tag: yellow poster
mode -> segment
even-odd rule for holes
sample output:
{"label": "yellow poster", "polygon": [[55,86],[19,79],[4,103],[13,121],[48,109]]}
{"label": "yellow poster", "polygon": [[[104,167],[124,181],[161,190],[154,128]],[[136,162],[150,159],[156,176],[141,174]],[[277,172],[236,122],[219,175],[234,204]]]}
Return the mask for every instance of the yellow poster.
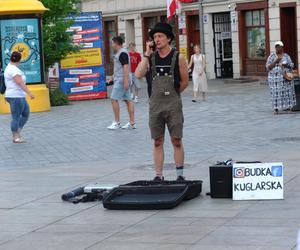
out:
{"label": "yellow poster", "polygon": [[61,68],[63,69],[76,68],[86,67],[97,66],[101,66],[103,62],[102,61],[102,53],[101,48],[93,48],[91,49],[81,49],[79,52],[75,53],[69,54],[65,59],[61,60]]}
{"label": "yellow poster", "polygon": [[186,47],[181,47],[180,49],[180,53],[188,60],[187,49]]}

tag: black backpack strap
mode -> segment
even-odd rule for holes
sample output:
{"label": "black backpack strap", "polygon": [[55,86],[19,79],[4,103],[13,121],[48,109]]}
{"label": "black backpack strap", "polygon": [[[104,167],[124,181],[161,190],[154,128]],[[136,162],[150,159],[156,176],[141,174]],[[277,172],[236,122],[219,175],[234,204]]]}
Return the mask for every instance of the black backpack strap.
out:
{"label": "black backpack strap", "polygon": [[173,57],[172,58],[170,72],[169,74],[172,76],[174,76],[174,74],[176,63],[177,57],[179,53],[178,51],[174,51]]}

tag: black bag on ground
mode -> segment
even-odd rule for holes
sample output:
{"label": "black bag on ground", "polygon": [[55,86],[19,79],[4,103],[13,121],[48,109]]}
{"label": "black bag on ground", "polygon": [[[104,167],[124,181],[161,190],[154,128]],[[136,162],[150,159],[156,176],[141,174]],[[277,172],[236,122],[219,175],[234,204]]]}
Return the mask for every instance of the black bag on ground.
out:
{"label": "black bag on ground", "polygon": [[145,180],[141,180],[132,182],[129,183],[121,186],[144,186],[146,187],[156,185],[170,185],[183,184],[188,186],[188,188],[184,198],[184,201],[190,200],[200,195],[202,191],[202,183],[204,183],[200,180],[192,180],[172,181],[167,181],[167,180],[160,183],[160,182],[151,181]]}
{"label": "black bag on ground", "polygon": [[0,92],[1,94],[5,94],[6,88],[4,76],[4,72],[1,68],[0,70]]}
{"label": "black bag on ground", "polygon": [[170,209],[175,207],[180,204],[183,200],[188,187],[189,186],[182,184],[168,186],[166,185],[141,186],[120,186],[114,189],[104,198],[103,203],[104,208],[110,209],[125,210],[134,209],[138,210],[155,209]]}

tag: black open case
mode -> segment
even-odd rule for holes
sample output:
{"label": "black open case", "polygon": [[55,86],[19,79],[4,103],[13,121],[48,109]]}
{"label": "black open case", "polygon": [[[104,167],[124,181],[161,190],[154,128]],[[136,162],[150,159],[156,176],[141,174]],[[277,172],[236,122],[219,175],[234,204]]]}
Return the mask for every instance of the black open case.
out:
{"label": "black open case", "polygon": [[103,206],[108,209],[135,209],[139,210],[152,209],[170,209],[175,207],[183,201],[192,199],[196,197],[201,194],[202,188],[202,180],[182,181],[169,181],[157,182],[151,181],[141,180],[122,185],[115,188],[104,198],[103,202]]}

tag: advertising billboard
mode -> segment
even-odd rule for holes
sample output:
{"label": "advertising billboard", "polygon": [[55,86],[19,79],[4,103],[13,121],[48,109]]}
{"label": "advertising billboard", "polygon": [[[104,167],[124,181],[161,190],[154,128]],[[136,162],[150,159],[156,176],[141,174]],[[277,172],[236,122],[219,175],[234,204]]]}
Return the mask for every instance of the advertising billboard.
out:
{"label": "advertising billboard", "polygon": [[8,19],[0,20],[1,44],[1,56],[3,68],[5,68],[9,63],[12,52],[17,51],[21,53],[22,55],[21,63],[19,67],[25,73],[26,79],[27,84],[34,84],[41,83],[43,79],[42,63],[40,53],[41,52],[40,39],[39,18],[21,18],[19,19]]}
{"label": "advertising billboard", "polygon": [[69,32],[74,32],[73,39],[73,43],[81,46],[80,52],[69,54],[65,59],[60,61],[60,87],[64,93],[68,95],[70,100],[81,100],[105,98],[107,97],[106,86],[103,52],[103,43],[102,16],[100,12],[85,12],[87,13],[82,13],[78,16],[74,17],[74,24],[70,27]]}

